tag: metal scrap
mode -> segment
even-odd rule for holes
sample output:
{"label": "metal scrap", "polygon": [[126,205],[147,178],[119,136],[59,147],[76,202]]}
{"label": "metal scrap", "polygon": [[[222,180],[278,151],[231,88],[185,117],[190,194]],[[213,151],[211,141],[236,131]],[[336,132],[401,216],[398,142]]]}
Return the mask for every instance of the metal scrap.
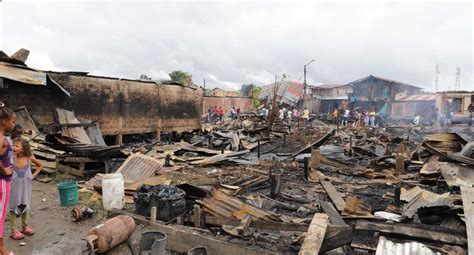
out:
{"label": "metal scrap", "polygon": [[124,181],[134,182],[146,179],[151,177],[158,173],[162,167],[162,164],[157,160],[151,157],[145,155],[139,154],[133,154],[127,158],[127,159],[120,167],[116,172],[122,174]]}
{"label": "metal scrap", "polygon": [[378,255],[418,255],[416,254],[423,255],[440,255],[443,253],[437,252],[432,250],[422,243],[413,241],[401,241],[389,239],[383,236],[380,236],[378,242],[377,249],[375,254]]}
{"label": "metal scrap", "polygon": [[226,194],[217,188],[213,188],[209,193],[203,200],[199,202],[203,208],[205,212],[213,216],[232,218],[243,220],[246,215],[251,215],[255,219],[265,220],[279,222],[282,220],[273,213],[264,211],[255,207],[250,205],[243,202],[237,198]]}

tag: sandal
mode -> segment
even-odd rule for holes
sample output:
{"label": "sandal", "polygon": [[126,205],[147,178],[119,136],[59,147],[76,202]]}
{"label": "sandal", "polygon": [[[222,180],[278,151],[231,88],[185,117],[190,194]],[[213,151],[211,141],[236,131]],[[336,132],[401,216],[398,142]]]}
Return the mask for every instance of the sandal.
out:
{"label": "sandal", "polygon": [[24,228],[22,232],[24,234],[29,235],[33,235],[34,233],[34,231],[32,227],[28,226]]}
{"label": "sandal", "polygon": [[14,231],[10,237],[15,240],[20,240],[24,238],[24,235],[19,231]]}

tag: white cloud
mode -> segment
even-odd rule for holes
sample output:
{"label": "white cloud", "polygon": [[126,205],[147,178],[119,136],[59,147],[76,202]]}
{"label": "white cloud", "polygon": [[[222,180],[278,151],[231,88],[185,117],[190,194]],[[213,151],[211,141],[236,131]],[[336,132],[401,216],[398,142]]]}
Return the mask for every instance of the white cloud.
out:
{"label": "white cloud", "polygon": [[[239,90],[241,85],[241,84],[235,82],[225,81],[218,79],[217,76],[216,76],[212,74],[208,74],[207,76],[206,74],[206,87],[219,87],[228,90]],[[209,83],[212,86],[208,86]]]}
{"label": "white cloud", "polygon": [[41,69],[47,69],[48,65],[59,70],[75,70],[120,77],[137,78],[143,73],[155,78],[166,77],[172,70],[181,70],[191,73],[196,83],[201,84],[205,77],[209,86],[226,86],[230,88],[238,88],[240,84],[256,83],[265,84],[272,82],[275,74],[288,73],[291,80],[297,80],[303,75],[303,65],[314,58],[315,62],[308,67],[308,84],[349,82],[370,74],[378,75],[434,89],[434,68],[437,63],[441,68],[440,88],[445,89],[454,85],[456,66],[462,70],[461,83],[467,89],[474,90],[472,74],[473,35],[472,4],[468,2],[407,2],[403,3],[367,2],[344,3],[340,2],[255,2],[243,1],[226,3],[197,1],[121,2],[76,2],[20,3],[9,1],[2,3],[0,40],[3,44],[3,50],[10,54],[23,46],[32,52],[27,63]]}

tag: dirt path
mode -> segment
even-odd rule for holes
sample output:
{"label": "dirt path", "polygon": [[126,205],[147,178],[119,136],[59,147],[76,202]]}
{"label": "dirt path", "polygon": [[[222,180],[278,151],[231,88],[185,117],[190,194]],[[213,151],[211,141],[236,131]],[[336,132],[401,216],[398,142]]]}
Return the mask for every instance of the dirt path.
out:
{"label": "dirt path", "polygon": [[[36,233],[32,236],[25,237],[23,240],[16,241],[9,238],[10,232],[8,219],[5,223],[5,229],[4,229],[6,245],[8,249],[13,251],[16,255],[29,254],[81,254],[81,250],[85,243],[80,240],[85,237],[85,235],[88,229],[105,221],[104,216],[96,215],[93,218],[77,223],[70,221],[70,212],[73,207],[60,207],[58,191],[54,182],[46,184],[34,181],[32,195],[32,207],[30,223]],[[126,245],[122,245],[111,251],[111,254],[131,254]],[[139,238],[139,230],[133,235]],[[20,246],[21,241],[27,244],[23,246]]]}

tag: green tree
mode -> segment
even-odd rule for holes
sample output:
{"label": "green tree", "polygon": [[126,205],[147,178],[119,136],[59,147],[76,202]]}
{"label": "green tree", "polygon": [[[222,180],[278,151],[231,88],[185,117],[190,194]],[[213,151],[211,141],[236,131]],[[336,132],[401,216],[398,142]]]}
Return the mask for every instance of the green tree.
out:
{"label": "green tree", "polygon": [[172,82],[180,83],[180,84],[189,86],[193,84],[192,77],[193,76],[188,73],[180,70],[176,70],[170,73],[169,74],[170,77]]}
{"label": "green tree", "polygon": [[261,87],[254,85],[252,91],[252,99],[253,105],[255,108],[259,107],[261,103],[259,99],[260,94],[262,90],[262,87]]}

